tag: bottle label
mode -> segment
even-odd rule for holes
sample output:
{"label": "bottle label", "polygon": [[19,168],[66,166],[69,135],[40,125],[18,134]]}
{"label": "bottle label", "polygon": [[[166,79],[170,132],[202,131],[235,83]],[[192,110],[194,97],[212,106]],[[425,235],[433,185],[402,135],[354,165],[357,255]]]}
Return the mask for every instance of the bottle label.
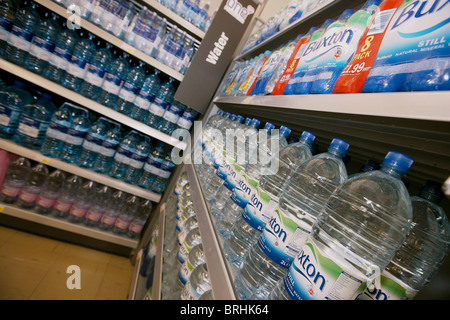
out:
{"label": "bottle label", "polygon": [[49,62],[57,68],[61,69],[66,70],[70,62],[72,56],[70,52],[57,46],[56,46],[52,55],[49,61]]}
{"label": "bottle label", "polygon": [[140,169],[143,167],[144,163],[147,158],[148,155],[147,154],[143,154],[140,152],[136,152],[132,154],[130,164],[129,162],[129,166],[134,168],[136,169]]}
{"label": "bottle label", "polygon": [[189,254],[192,249],[186,242],[183,242],[180,246],[178,252],[177,257],[180,263],[184,263]]}
{"label": "bottle label", "polygon": [[128,221],[118,218],[115,223],[115,227],[122,230],[126,230],[129,226],[130,225],[130,221]]}
{"label": "bottle label", "polygon": [[87,132],[89,128],[81,126],[76,126],[72,128],[68,128],[67,133],[65,140],[66,143],[74,146],[78,146],[82,145],[83,142]]}
{"label": "bottle label", "polygon": [[272,214],[270,218],[265,225],[261,236],[259,239],[258,243],[263,252],[276,263],[283,267],[288,268],[304,243],[309,235],[310,231],[300,226],[295,222],[286,216],[277,208]]}
{"label": "bottle label", "polygon": [[153,28],[151,25],[147,24],[140,19],[137,19],[135,25],[132,32],[148,41],[153,42],[155,41],[158,34],[158,30],[157,28]]}
{"label": "bottle label", "polygon": [[181,292],[180,297],[181,300],[197,300],[199,299],[201,295],[194,289],[190,283],[189,281],[184,287]]}
{"label": "bottle label", "polygon": [[185,285],[189,279],[191,275],[194,268],[190,262],[189,259],[186,259],[186,260],[182,265],[178,274],[178,276],[182,284]]}
{"label": "bottle label", "polygon": [[55,45],[50,42],[43,39],[37,36],[34,36],[32,40],[32,44],[30,48],[30,54],[42,60],[49,61],[50,58],[53,51],[55,47]]}
{"label": "bottle label", "polygon": [[130,102],[134,102],[134,101],[139,90],[139,88],[128,82],[124,82],[124,83],[119,93],[119,97],[126,101]]}
{"label": "bottle label", "polygon": [[164,113],[168,105],[168,103],[157,97],[155,97],[155,99],[149,108],[149,112],[157,116],[163,116]]}
{"label": "bottle label", "polygon": [[66,139],[68,128],[71,124],[67,121],[51,121],[48,128],[47,129],[46,133],[46,137],[54,139],[63,141]]}
{"label": "bottle label", "polygon": [[165,112],[163,116],[164,119],[172,123],[177,123],[179,117],[182,110],[177,106],[173,104],[171,104]]}
{"label": "bottle label", "polygon": [[122,83],[122,79],[119,77],[115,75],[110,73],[106,73],[105,80],[103,83],[103,89],[108,92],[114,95],[118,95]]}
{"label": "bottle label", "polygon": [[15,123],[13,122],[17,121],[20,116],[21,112],[19,109],[14,109],[12,108],[7,105],[0,103],[0,125],[7,127],[8,127],[10,123]]}
{"label": "bottle label", "polygon": [[21,189],[22,188],[18,188],[10,186],[4,184],[2,187],[2,189],[1,193],[5,195],[6,196],[11,197],[15,197],[20,193]]}
{"label": "bottle label", "polygon": [[87,60],[80,58],[75,55],[72,55],[70,62],[67,67],[67,72],[73,76],[82,79],[84,79],[88,68],[87,69],[88,64]]}
{"label": "bottle label", "polygon": [[2,16],[0,16],[0,40],[7,41],[7,40],[9,36],[12,25],[12,22],[4,17]]}
{"label": "bottle label", "polygon": [[27,203],[31,203],[35,201],[36,201],[37,198],[39,194],[37,193],[32,193],[22,190],[22,191],[19,196],[19,199]]}
{"label": "bottle label", "polygon": [[194,114],[186,110],[185,110],[179,118],[177,122],[177,126],[178,126],[181,128],[188,130],[191,128],[195,118]]}
{"label": "bottle label", "polygon": [[44,132],[46,131],[49,124],[48,122],[45,122],[31,118],[32,117],[23,116],[21,120],[18,128],[18,132],[29,137],[34,138],[38,138],[40,132]]}
{"label": "bottle label", "polygon": [[278,199],[275,199],[263,191],[258,186],[256,192],[252,194],[249,201],[246,206],[244,212],[243,210],[242,216],[247,223],[254,228],[260,232],[264,229],[265,225],[269,220],[272,214],[276,208],[278,203]]}
{"label": "bottle label", "polygon": [[61,212],[65,212],[69,211],[72,205],[72,203],[66,203],[59,200],[56,200],[56,202],[54,208],[59,211]]}
{"label": "bottle label", "polygon": [[102,145],[104,141],[104,136],[94,132],[87,134],[85,139],[83,140],[82,145],[83,149],[85,149],[89,151],[100,153]]}
{"label": "bottle label", "polygon": [[7,40],[8,44],[9,44],[21,50],[25,51],[29,51],[31,45],[31,41],[33,36],[33,33],[13,24],[11,30],[9,37]]}
{"label": "bottle label", "polygon": [[358,292],[362,291],[366,285],[366,278],[359,276],[355,276],[344,270],[329,257],[320,252],[312,240],[308,238],[306,242],[295,259],[284,278],[284,285],[290,297],[295,300],[320,300],[324,299],[331,300],[347,300],[354,299]]}
{"label": "bottle label", "polygon": [[114,225],[117,219],[117,216],[112,216],[105,214],[104,214],[101,219],[101,223],[106,225],[110,226]]}
{"label": "bottle label", "polygon": [[136,234],[140,234],[143,229],[144,225],[142,224],[137,223],[133,222],[131,224],[130,222],[129,229],[130,231]]}
{"label": "bottle label", "polygon": [[85,218],[90,221],[95,222],[100,221],[101,218],[103,214],[102,212],[94,211],[90,209],[89,209],[86,214]]}
{"label": "bottle label", "polygon": [[106,72],[103,69],[92,64],[89,64],[85,78],[85,82],[86,81],[95,86],[100,87],[102,86],[103,80],[104,77]]}
{"label": "bottle label", "polygon": [[231,194],[231,199],[240,207],[244,209],[249,201],[252,194],[252,193],[256,192],[257,184],[258,186],[258,181],[255,180],[250,178],[245,174],[242,174],[240,181],[237,184],[232,195]]}
{"label": "bottle label", "polygon": [[120,140],[106,139],[105,141],[104,139],[102,146],[99,147],[99,149],[98,153],[103,156],[106,157],[113,157],[118,145],[120,144]]}
{"label": "bottle label", "polygon": [[114,160],[120,163],[122,163],[128,165],[133,161],[132,157],[134,152],[133,151],[135,150],[129,150],[124,147],[120,146],[119,146],[114,156]]}
{"label": "bottle label", "polygon": [[36,202],[37,205],[44,208],[48,208],[47,209],[51,207],[55,204],[56,200],[57,199],[50,199],[40,196],[39,196]]}
{"label": "bottle label", "polygon": [[230,164],[229,172],[228,173],[224,181],[223,185],[229,190],[233,192],[236,187],[237,183],[242,179],[240,172],[242,171],[242,168],[238,165],[234,164]]}
{"label": "bottle label", "polygon": [[134,104],[138,107],[143,110],[148,110],[150,106],[150,104],[154,101],[155,97],[154,95],[144,90],[140,90],[140,91],[138,95],[134,101]]}
{"label": "bottle label", "polygon": [[409,286],[404,283],[385,270],[381,275],[380,281],[381,285],[381,288],[370,288],[366,287],[364,291],[357,296],[355,300],[413,300],[418,291],[413,289]]}
{"label": "bottle label", "polygon": [[80,218],[85,216],[87,211],[88,211],[86,207],[86,209],[77,207],[75,205],[71,207],[70,211],[70,215]]}

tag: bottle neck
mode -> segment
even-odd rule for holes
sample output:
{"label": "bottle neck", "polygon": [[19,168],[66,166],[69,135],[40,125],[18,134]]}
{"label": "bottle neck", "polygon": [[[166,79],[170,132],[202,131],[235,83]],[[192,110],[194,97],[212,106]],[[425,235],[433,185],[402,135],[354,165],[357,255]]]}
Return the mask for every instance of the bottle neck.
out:
{"label": "bottle neck", "polygon": [[393,167],[389,166],[382,165],[380,170],[385,173],[390,175],[401,180],[405,175],[405,172],[404,172]]}
{"label": "bottle neck", "polygon": [[328,152],[329,153],[341,159],[345,156],[345,153],[343,153],[335,149],[329,149]]}

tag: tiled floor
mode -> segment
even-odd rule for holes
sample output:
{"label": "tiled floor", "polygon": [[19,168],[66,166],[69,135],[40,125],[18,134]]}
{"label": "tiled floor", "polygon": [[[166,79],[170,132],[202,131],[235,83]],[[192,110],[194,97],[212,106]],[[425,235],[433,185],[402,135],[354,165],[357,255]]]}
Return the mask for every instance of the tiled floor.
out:
{"label": "tiled floor", "polygon": [[[133,268],[128,258],[68,243],[63,242],[0,226],[0,300],[56,300],[60,299],[71,300],[126,300],[132,276]],[[80,269],[80,278],[81,289],[69,289],[66,282],[73,273],[67,273],[67,268],[71,265],[77,265]]]}

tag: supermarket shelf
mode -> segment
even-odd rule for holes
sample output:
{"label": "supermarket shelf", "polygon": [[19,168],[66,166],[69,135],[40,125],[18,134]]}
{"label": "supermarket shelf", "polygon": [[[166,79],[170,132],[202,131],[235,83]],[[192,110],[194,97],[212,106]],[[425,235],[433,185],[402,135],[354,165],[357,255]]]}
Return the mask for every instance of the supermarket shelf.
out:
{"label": "supermarket shelf", "polygon": [[165,228],[165,204],[162,204],[160,211],[158,231],[158,236],[156,256],[152,288],[152,300],[161,300],[162,280],[163,258],[164,248]]}
{"label": "supermarket shelf", "polygon": [[205,32],[195,26],[169,9],[164,6],[158,2],[154,0],[143,0],[144,4],[145,3],[154,9],[160,12],[160,13],[176,23],[178,25],[185,29],[185,30],[201,39],[203,39],[205,35]]}
{"label": "supermarket shelf", "polygon": [[[99,37],[117,47],[127,52],[131,55],[160,70],[162,72],[181,82],[184,77],[182,74],[170,68],[159,61],[151,57],[139,50],[135,48],[106,31],[84,19],[80,18],[80,26],[84,29]],[[61,16],[65,18],[72,17],[73,13],[53,2],[49,0],[34,0],[39,4]]]}
{"label": "supermarket shelf", "polygon": [[60,85],[48,80],[43,77],[14,64],[0,58],[0,68],[23,79],[41,87],[53,93],[70,100],[82,106],[106,116],[111,119],[130,127],[142,133],[183,150],[186,148],[186,143],[180,141],[172,137],[127,116],[111,109],[81,95]]}
{"label": "supermarket shelf", "polygon": [[202,187],[192,164],[186,164],[186,168],[192,192],[194,207],[196,213],[208,270],[210,277],[213,294],[216,300],[235,300],[236,298],[233,287],[233,281],[236,270],[226,260],[222,254],[222,242],[220,237],[216,234],[206,201],[203,195]]}
{"label": "supermarket shelf", "polygon": [[329,94],[317,95],[313,94],[305,95],[284,95],[225,97],[215,99],[214,103],[218,105],[246,105],[258,107],[266,107],[279,109],[280,112],[286,109],[300,111],[314,111],[331,113],[350,114],[366,116],[392,117],[396,118],[426,120],[433,121],[445,121],[450,122],[450,110],[448,106],[448,101],[450,101],[450,91],[437,91],[435,92],[403,92],[381,93],[336,94]]}
{"label": "supermarket shelf", "polygon": [[0,214],[7,215],[24,220],[55,228],[91,238],[98,240],[104,241],[118,245],[131,248],[136,248],[138,244],[138,240],[131,239],[121,236],[116,235],[111,232],[107,232],[97,229],[85,226],[81,224],[75,224],[65,220],[45,215],[42,215],[29,210],[25,210],[13,205],[11,205],[0,203]]}
{"label": "supermarket shelf", "polygon": [[79,167],[74,164],[70,164],[56,159],[47,157],[41,154],[40,152],[20,146],[9,140],[0,139],[0,149],[8,151],[27,158],[31,160],[39,162],[72,174],[75,174],[84,178],[95,181],[99,183],[137,196],[143,198],[150,200],[154,202],[159,202],[161,198],[161,195],[152,192],[134,185],[129,184],[117,179],[112,178],[105,174],[100,174],[88,169],[84,169]]}

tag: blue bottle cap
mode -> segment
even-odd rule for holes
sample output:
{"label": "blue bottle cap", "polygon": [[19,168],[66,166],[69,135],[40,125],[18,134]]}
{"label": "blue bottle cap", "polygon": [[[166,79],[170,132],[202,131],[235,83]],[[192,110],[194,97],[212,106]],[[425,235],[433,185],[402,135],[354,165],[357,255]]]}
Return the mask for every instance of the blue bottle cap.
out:
{"label": "blue bottle cap", "polygon": [[338,20],[342,21],[346,21],[349,17],[355,13],[355,10],[353,9],[346,9],[346,11],[345,9],[341,15]]}
{"label": "blue bottle cap", "polygon": [[291,129],[283,125],[281,126],[279,131],[281,136],[288,137],[291,132]]}
{"label": "blue bottle cap", "polygon": [[304,142],[307,143],[311,144],[315,140],[316,136],[313,134],[307,131],[304,131],[299,139],[299,140]]}
{"label": "blue bottle cap", "polygon": [[260,122],[258,119],[254,118],[252,121],[252,123],[251,123],[254,128],[259,128]]}
{"label": "blue bottle cap", "polygon": [[341,155],[344,156],[348,149],[350,145],[349,143],[343,140],[338,138],[334,138],[331,143],[328,149],[329,150],[335,150],[343,154]]}
{"label": "blue bottle cap", "polygon": [[393,151],[389,151],[391,152],[388,152],[383,161],[382,165],[392,167],[404,172],[404,173],[408,172],[412,165],[413,165],[414,161],[412,158],[406,155],[399,152]]}
{"label": "blue bottle cap", "polygon": [[237,115],[236,117],[236,121],[237,119],[241,124],[244,120],[244,117],[240,115]]}
{"label": "blue bottle cap", "polygon": [[268,130],[269,132],[275,128],[275,125],[271,124],[273,123],[267,122],[266,123],[264,127],[264,129]]}
{"label": "blue bottle cap", "polygon": [[251,125],[252,119],[248,117],[245,119],[245,123],[248,127],[248,125]]}

